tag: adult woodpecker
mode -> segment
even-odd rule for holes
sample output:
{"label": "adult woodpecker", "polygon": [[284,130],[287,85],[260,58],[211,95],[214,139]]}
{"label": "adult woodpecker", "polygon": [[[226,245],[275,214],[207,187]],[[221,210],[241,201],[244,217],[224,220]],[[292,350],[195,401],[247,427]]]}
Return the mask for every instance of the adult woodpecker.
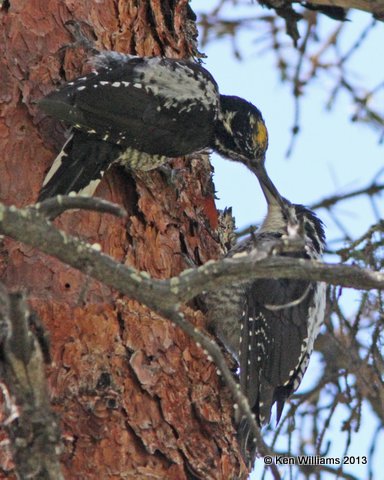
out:
{"label": "adult woodpecker", "polygon": [[[267,131],[260,111],[250,103],[240,97],[221,95],[216,82],[208,71],[199,64],[192,61],[157,57],[139,57],[113,52],[103,52],[93,59],[94,72],[69,82],[40,101],[40,108],[46,113],[71,127],[70,136],[45,179],[39,201],[58,194],[67,194],[71,192],[92,194],[104,173],[114,163],[120,163],[131,169],[151,170],[165,163],[168,158],[187,155],[206,148],[212,149],[227,158],[237,161],[250,160],[263,163],[268,143]],[[92,189],[83,192],[90,184]]]}

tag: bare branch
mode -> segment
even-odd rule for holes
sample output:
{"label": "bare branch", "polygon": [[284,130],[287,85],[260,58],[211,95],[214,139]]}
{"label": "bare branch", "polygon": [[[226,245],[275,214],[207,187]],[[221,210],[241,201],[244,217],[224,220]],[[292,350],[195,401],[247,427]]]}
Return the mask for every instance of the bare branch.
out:
{"label": "bare branch", "polygon": [[312,204],[310,208],[312,209],[327,208],[327,209],[333,206],[339,202],[352,198],[363,195],[367,195],[371,196],[379,193],[384,190],[384,184],[380,184],[372,183],[370,185],[354,191],[342,194],[336,194],[328,197],[316,203]]}
{"label": "bare branch", "polygon": [[[177,303],[190,300],[203,291],[241,280],[248,280],[252,278],[290,278],[323,281],[331,284],[365,290],[376,288],[384,289],[384,274],[355,266],[324,263],[309,260],[281,257],[270,257],[270,251],[259,251],[255,250],[248,255],[208,262],[199,268],[185,270],[180,276],[165,280],[151,279],[148,274],[120,264],[94,247],[57,229],[34,210],[9,207],[0,204],[0,232],[22,242],[35,247],[47,254],[54,256],[63,262],[81,271],[150,307],[170,308]],[[271,246],[284,252],[293,247],[288,242],[278,241]]]}
{"label": "bare branch", "polygon": [[310,2],[316,5],[329,6],[333,7],[334,6],[341,7],[347,9],[353,9],[360,10],[372,13],[372,14],[376,19],[381,20],[384,18],[384,4],[383,0],[373,1],[375,0],[317,0]]}
{"label": "bare branch", "polygon": [[0,316],[2,336],[1,341],[1,362],[2,392],[5,399],[4,408],[8,417],[3,425],[9,436],[12,454],[16,469],[19,478],[40,478],[56,480],[64,479],[61,472],[58,456],[60,449],[60,435],[56,419],[50,408],[49,399],[46,383],[43,356],[38,341],[29,328],[28,321],[30,316],[24,295],[16,294],[9,295],[3,285],[0,283]]}
{"label": "bare branch", "polygon": [[120,206],[108,201],[95,197],[88,197],[75,195],[75,196],[67,195],[69,196],[59,195],[55,197],[47,199],[29,207],[34,209],[50,220],[52,220],[66,211],[76,209],[95,211],[102,213],[107,213],[124,218],[128,213]]}

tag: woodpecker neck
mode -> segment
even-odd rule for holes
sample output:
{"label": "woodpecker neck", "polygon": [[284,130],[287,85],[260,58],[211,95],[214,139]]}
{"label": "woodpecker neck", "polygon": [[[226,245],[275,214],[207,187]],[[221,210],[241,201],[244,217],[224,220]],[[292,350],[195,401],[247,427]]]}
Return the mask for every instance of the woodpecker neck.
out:
{"label": "woodpecker neck", "polygon": [[299,228],[299,224],[295,208],[288,200],[282,197],[267,173],[267,172],[263,163],[259,163],[256,167],[252,169],[259,181],[262,190],[268,205],[267,215],[258,232],[271,232],[292,235],[296,234]]}
{"label": "woodpecker neck", "polygon": [[263,222],[259,228],[257,233],[271,232],[276,233],[287,234],[287,223],[284,218],[282,210],[279,204],[272,204],[268,206],[268,211],[266,216]]}
{"label": "woodpecker neck", "polygon": [[325,246],[325,235],[322,221],[312,211],[301,205],[291,204],[286,200],[282,198],[285,203],[283,208],[278,203],[269,203],[267,214],[262,224],[258,230],[258,233],[276,233],[290,236],[296,234],[302,237],[306,243],[312,245],[313,250],[318,256],[323,253]]}

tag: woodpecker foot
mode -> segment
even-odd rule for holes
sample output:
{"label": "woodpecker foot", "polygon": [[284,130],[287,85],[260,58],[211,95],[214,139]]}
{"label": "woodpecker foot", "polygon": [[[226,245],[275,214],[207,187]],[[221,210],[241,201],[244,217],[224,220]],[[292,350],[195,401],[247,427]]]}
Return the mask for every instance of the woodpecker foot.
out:
{"label": "woodpecker foot", "polygon": [[[97,39],[91,27],[85,22],[81,22],[73,20],[68,20],[64,25],[71,34],[74,40],[74,42],[65,45],[59,50],[63,50],[69,48],[82,48],[90,52],[93,56],[101,52],[95,48],[95,42]],[[83,31],[82,24],[86,25],[90,35],[94,35],[94,40],[90,40]]]}

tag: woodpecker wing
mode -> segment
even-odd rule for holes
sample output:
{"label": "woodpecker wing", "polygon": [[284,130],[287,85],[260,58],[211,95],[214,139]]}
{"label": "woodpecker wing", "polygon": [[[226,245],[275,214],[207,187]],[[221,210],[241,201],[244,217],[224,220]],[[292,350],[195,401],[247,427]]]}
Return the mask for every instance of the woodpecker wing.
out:
{"label": "woodpecker wing", "polygon": [[73,192],[92,196],[104,173],[110,165],[121,153],[122,148],[116,145],[95,139],[84,133],[75,129],[71,134],[58,156],[56,158],[48,174],[45,179],[44,184],[39,194],[38,201],[42,201],[50,197],[60,194],[68,194]]}
{"label": "woodpecker wing", "polygon": [[219,99],[217,85],[212,77],[204,68],[192,62],[155,57],[151,58],[132,57],[112,52],[108,52],[96,57],[97,72],[70,82],[57,91],[51,93],[40,102],[41,108],[48,114],[100,139],[148,153],[174,157],[188,154],[206,147],[211,143]]}
{"label": "woodpecker wing", "polygon": [[316,283],[306,281],[262,279],[253,282],[249,289],[248,293],[250,300],[247,304],[247,309],[243,318],[243,336],[240,354],[240,375],[242,388],[249,399],[250,403],[256,414],[260,423],[268,422],[272,405],[277,401],[277,420],[279,420],[285,401],[299,385],[308,364],[309,354],[309,316],[313,308],[317,287]]}
{"label": "woodpecker wing", "polygon": [[[323,318],[323,312],[314,312],[319,284],[292,280],[259,279],[249,287],[247,294],[248,298],[242,319],[242,337],[239,355],[240,381],[242,391],[247,397],[259,425],[269,422],[273,403],[277,403],[277,423],[280,419],[285,401],[299,386],[308,365],[313,342],[309,341],[309,321],[308,314],[319,314],[319,319]],[[240,447],[247,461],[252,462],[256,452],[255,440],[250,432],[250,427],[246,419],[241,419],[238,429]]]}

